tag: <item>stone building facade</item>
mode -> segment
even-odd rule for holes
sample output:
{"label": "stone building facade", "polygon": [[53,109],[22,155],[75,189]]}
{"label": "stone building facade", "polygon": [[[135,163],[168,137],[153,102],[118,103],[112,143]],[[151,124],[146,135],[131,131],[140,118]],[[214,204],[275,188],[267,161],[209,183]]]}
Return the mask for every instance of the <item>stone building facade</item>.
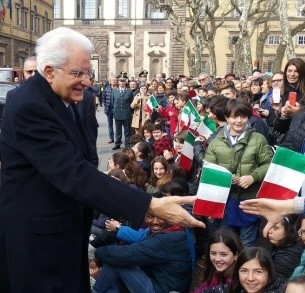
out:
{"label": "stone building facade", "polygon": [[[105,80],[121,71],[126,71],[130,77],[136,77],[143,68],[149,72],[148,79],[152,79],[155,73],[163,72],[168,76],[173,76],[183,73],[187,75],[191,74],[188,66],[184,48],[173,36],[173,31],[164,11],[154,8],[144,0],[54,0],[54,26],[68,26],[81,32],[91,39],[95,46],[95,51],[92,57],[92,65],[95,70],[98,79]],[[230,47],[239,34],[239,15],[232,9],[230,14],[226,15],[224,23],[217,29],[214,46],[217,58],[216,74],[220,75],[233,71],[234,59]],[[275,11],[269,28],[270,33],[265,43],[264,56],[259,62],[260,68],[263,72],[272,71],[274,61],[277,56],[276,51],[280,41],[281,30],[278,16]],[[181,19],[181,33],[186,40],[190,40],[189,30],[191,23],[184,0],[158,0],[161,4],[174,3],[171,7]],[[305,4],[305,0],[288,0],[288,15],[291,28],[305,21],[300,7]],[[297,57],[305,58],[305,34],[304,29],[293,38]],[[200,64],[202,71],[210,72],[209,50],[203,48]],[[259,25],[251,38],[252,59],[255,60],[258,38],[263,26]],[[215,16],[218,22],[222,19],[222,11],[230,8],[230,0],[222,0],[218,12]],[[241,11],[245,4],[245,0],[238,0]],[[192,48],[193,43],[189,42],[189,47]],[[284,57],[282,66],[287,61]]]}
{"label": "stone building facade", "polygon": [[8,66],[11,67],[23,67],[24,59],[34,53],[35,43],[38,38],[46,32],[53,29],[53,1],[51,0],[38,1],[24,0],[20,0],[18,1],[12,1],[12,6],[10,11],[5,5],[6,11],[5,18],[0,21],[0,67]]}

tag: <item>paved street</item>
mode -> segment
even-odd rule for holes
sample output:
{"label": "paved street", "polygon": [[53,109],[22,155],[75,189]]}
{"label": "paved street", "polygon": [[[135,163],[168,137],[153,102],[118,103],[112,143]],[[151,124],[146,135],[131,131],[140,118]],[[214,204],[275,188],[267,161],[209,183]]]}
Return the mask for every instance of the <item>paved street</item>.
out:
{"label": "paved street", "polygon": [[104,108],[99,107],[97,113],[96,111],[96,115],[99,125],[98,131],[97,148],[100,162],[99,166],[99,170],[102,171],[106,171],[107,169],[107,162],[110,157],[115,151],[110,150],[115,145],[113,144],[108,144],[109,139],[108,134],[107,118],[105,114],[104,113]]}

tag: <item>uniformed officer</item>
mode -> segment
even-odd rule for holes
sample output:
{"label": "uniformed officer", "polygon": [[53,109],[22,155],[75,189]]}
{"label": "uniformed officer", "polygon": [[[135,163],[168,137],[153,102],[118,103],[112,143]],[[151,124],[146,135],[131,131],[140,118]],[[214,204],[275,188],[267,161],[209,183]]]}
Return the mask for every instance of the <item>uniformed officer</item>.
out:
{"label": "uniformed officer", "polygon": [[142,83],[147,83],[147,79],[148,71],[144,70],[142,70],[139,74],[139,82]]}
{"label": "uniformed officer", "polygon": [[130,147],[130,138],[131,120],[131,116],[132,112],[130,106],[133,100],[133,94],[131,90],[126,87],[126,82],[127,76],[126,72],[122,72],[118,77],[118,84],[119,82],[118,88],[112,91],[113,111],[116,129],[115,132],[115,144],[113,150],[119,149],[122,142],[122,128],[124,128],[124,135],[125,147]]}

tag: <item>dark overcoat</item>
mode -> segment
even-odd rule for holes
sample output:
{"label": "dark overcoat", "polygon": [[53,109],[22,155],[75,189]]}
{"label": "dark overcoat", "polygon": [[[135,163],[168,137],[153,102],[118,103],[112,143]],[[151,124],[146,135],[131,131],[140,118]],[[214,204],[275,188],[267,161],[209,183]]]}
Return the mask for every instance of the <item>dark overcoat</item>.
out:
{"label": "dark overcoat", "polygon": [[93,159],[87,136],[76,108],[74,107],[76,118],[75,122],[60,97],[55,94],[47,81],[40,74],[36,74],[13,93],[14,102],[7,105],[2,122],[2,184],[0,198],[0,293],[56,293],[86,293],[90,292],[87,255],[89,234],[92,218],[92,210],[95,209],[113,218],[128,220],[133,227],[138,228],[144,217],[151,199],[146,193],[135,190],[98,171],[92,163]]}

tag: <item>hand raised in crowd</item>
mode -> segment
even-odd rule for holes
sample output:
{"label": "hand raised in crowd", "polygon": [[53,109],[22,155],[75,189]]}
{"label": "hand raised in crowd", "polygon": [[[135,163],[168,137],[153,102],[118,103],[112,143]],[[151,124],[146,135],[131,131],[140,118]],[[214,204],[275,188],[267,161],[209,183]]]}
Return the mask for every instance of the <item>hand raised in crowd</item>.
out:
{"label": "hand raised in crowd", "polygon": [[278,103],[274,103],[273,100],[272,96],[269,100],[271,106],[277,114],[279,113],[282,107],[282,103],[281,101]]}
{"label": "hand raised in crowd", "polygon": [[168,222],[172,224],[177,225],[184,227],[196,227],[205,228],[205,224],[202,222],[197,220],[187,212],[184,208],[179,205],[183,204],[192,203],[198,198],[195,196],[182,196],[184,197],[176,196],[169,196],[171,197],[156,198],[152,198],[148,211],[149,214],[155,215]]}
{"label": "hand raised in crowd", "polygon": [[239,207],[246,213],[263,216],[268,222],[263,231],[264,237],[267,237],[269,231],[287,215],[294,213],[293,203],[293,199],[285,200],[277,200],[271,199],[261,198],[259,199],[254,199],[246,200],[241,202]]}
{"label": "hand raised in crowd", "polygon": [[[285,105],[282,109],[284,108],[284,115],[289,116],[293,114],[299,110],[300,108],[300,104],[296,102],[296,105],[294,106],[292,106],[289,102],[288,100]],[[283,113],[282,111],[281,113]]]}
{"label": "hand raised in crowd", "polygon": [[173,158],[173,156],[172,152],[168,151],[169,150],[164,150],[163,155],[167,161]]}

